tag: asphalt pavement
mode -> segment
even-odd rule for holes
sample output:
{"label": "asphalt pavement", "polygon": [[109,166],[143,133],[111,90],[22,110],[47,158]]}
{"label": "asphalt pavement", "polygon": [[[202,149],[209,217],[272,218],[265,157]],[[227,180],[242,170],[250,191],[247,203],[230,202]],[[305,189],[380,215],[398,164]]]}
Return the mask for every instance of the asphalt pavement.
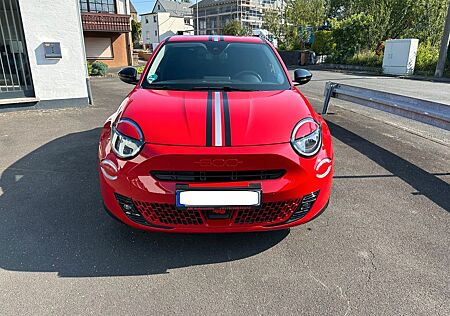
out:
{"label": "asphalt pavement", "polygon": [[[103,211],[97,176],[96,160],[98,139],[102,123],[117,107],[132,87],[112,78],[91,80],[96,105],[86,108],[8,112],[0,113],[0,315],[87,315],[140,315],[144,314],[225,315],[450,315],[450,149],[447,132],[381,113],[367,112],[333,100],[331,113],[326,118],[332,132],[336,156],[333,192],[328,210],[314,221],[290,230],[262,233],[213,235],[181,235],[149,233],[133,230],[113,220]],[[300,88],[316,108],[320,108],[324,82],[337,73],[313,71],[315,81]],[[419,82],[429,97],[439,101],[450,90],[450,84]],[[411,80],[382,79],[397,93],[418,93]],[[368,78],[363,80],[352,79],[352,84],[370,85],[377,79]]]}

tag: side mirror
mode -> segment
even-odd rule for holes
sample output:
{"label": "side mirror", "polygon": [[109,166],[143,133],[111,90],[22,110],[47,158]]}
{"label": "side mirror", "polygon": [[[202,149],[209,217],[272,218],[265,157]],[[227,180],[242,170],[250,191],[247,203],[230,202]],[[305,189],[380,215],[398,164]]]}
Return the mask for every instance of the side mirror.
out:
{"label": "side mirror", "polygon": [[308,70],[302,69],[296,69],[294,72],[294,77],[293,81],[298,85],[302,85],[307,83],[311,80],[312,76],[312,75]]}
{"label": "side mirror", "polygon": [[135,67],[127,67],[125,68],[124,68],[118,72],[119,79],[124,82],[130,84],[134,84],[134,85],[138,83],[138,78],[137,80],[138,73]]}

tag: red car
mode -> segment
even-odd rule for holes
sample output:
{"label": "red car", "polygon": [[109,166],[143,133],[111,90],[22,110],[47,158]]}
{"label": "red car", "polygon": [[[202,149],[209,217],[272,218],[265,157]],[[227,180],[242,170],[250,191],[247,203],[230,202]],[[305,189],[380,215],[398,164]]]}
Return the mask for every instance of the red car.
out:
{"label": "red car", "polygon": [[[323,118],[316,114],[307,100],[295,87],[283,62],[271,44],[257,37],[199,36],[175,36],[166,39],[158,46],[139,80],[135,68],[128,67],[119,72],[120,80],[136,85],[117,110],[106,122],[102,130],[99,147],[100,184],[105,207],[109,213],[127,225],[144,230],[167,232],[241,232],[283,229],[305,223],[319,215],[328,206],[333,172],[333,152],[329,130]],[[294,73],[294,83],[303,84],[310,80],[311,74],[305,70],[298,69]]]}

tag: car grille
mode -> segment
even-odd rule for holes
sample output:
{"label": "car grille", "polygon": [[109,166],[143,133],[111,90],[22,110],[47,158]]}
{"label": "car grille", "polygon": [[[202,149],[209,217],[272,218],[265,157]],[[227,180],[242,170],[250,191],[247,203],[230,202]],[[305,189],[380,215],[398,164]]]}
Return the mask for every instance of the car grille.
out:
{"label": "car grille", "polygon": [[[206,210],[197,209],[183,208],[177,209],[174,204],[162,203],[155,203],[138,201],[116,194],[116,197],[121,207],[127,216],[135,222],[144,225],[165,228],[176,225],[203,225],[207,221]],[[312,207],[317,198],[319,191],[309,194],[300,199],[275,202],[263,202],[259,208],[242,208],[230,209],[231,213],[230,223],[234,225],[243,225],[262,224],[268,226],[277,225],[294,222],[304,217]]]}
{"label": "car grille", "polygon": [[[205,221],[202,212],[207,212],[199,209],[177,209],[175,205],[169,204],[143,202],[139,201],[134,201],[134,204],[139,212],[144,217],[147,222],[168,225],[202,225]],[[241,209],[233,211],[233,223],[239,225],[262,223],[268,224],[282,220],[290,216],[299,206],[301,199],[278,202],[270,202],[262,203],[261,208]]]}
{"label": "car grille", "polygon": [[255,181],[277,179],[282,177],[286,171],[281,169],[275,170],[260,170],[238,171],[151,171],[150,174],[156,179],[162,181],[189,182],[224,182],[247,181]]}
{"label": "car grille", "polygon": [[134,201],[135,204],[140,213],[145,217],[148,222],[157,222],[168,225],[200,225],[204,223],[202,216],[199,210],[177,209],[174,204],[150,203],[148,202]]}
{"label": "car grille", "polygon": [[270,202],[262,203],[261,208],[243,209],[237,211],[237,215],[234,220],[234,224],[243,224],[266,223],[270,223],[282,220],[293,213],[298,207],[301,199],[295,199],[297,200],[292,200],[277,202]]}

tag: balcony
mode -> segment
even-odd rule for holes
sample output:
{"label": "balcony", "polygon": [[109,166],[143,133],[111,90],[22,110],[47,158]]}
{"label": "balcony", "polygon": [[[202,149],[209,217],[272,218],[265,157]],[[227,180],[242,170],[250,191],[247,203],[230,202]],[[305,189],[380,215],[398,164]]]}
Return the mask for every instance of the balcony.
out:
{"label": "balcony", "polygon": [[124,33],[131,31],[130,16],[128,15],[117,14],[101,13],[94,13],[82,12],[81,15],[83,27],[84,31],[112,32]]}

